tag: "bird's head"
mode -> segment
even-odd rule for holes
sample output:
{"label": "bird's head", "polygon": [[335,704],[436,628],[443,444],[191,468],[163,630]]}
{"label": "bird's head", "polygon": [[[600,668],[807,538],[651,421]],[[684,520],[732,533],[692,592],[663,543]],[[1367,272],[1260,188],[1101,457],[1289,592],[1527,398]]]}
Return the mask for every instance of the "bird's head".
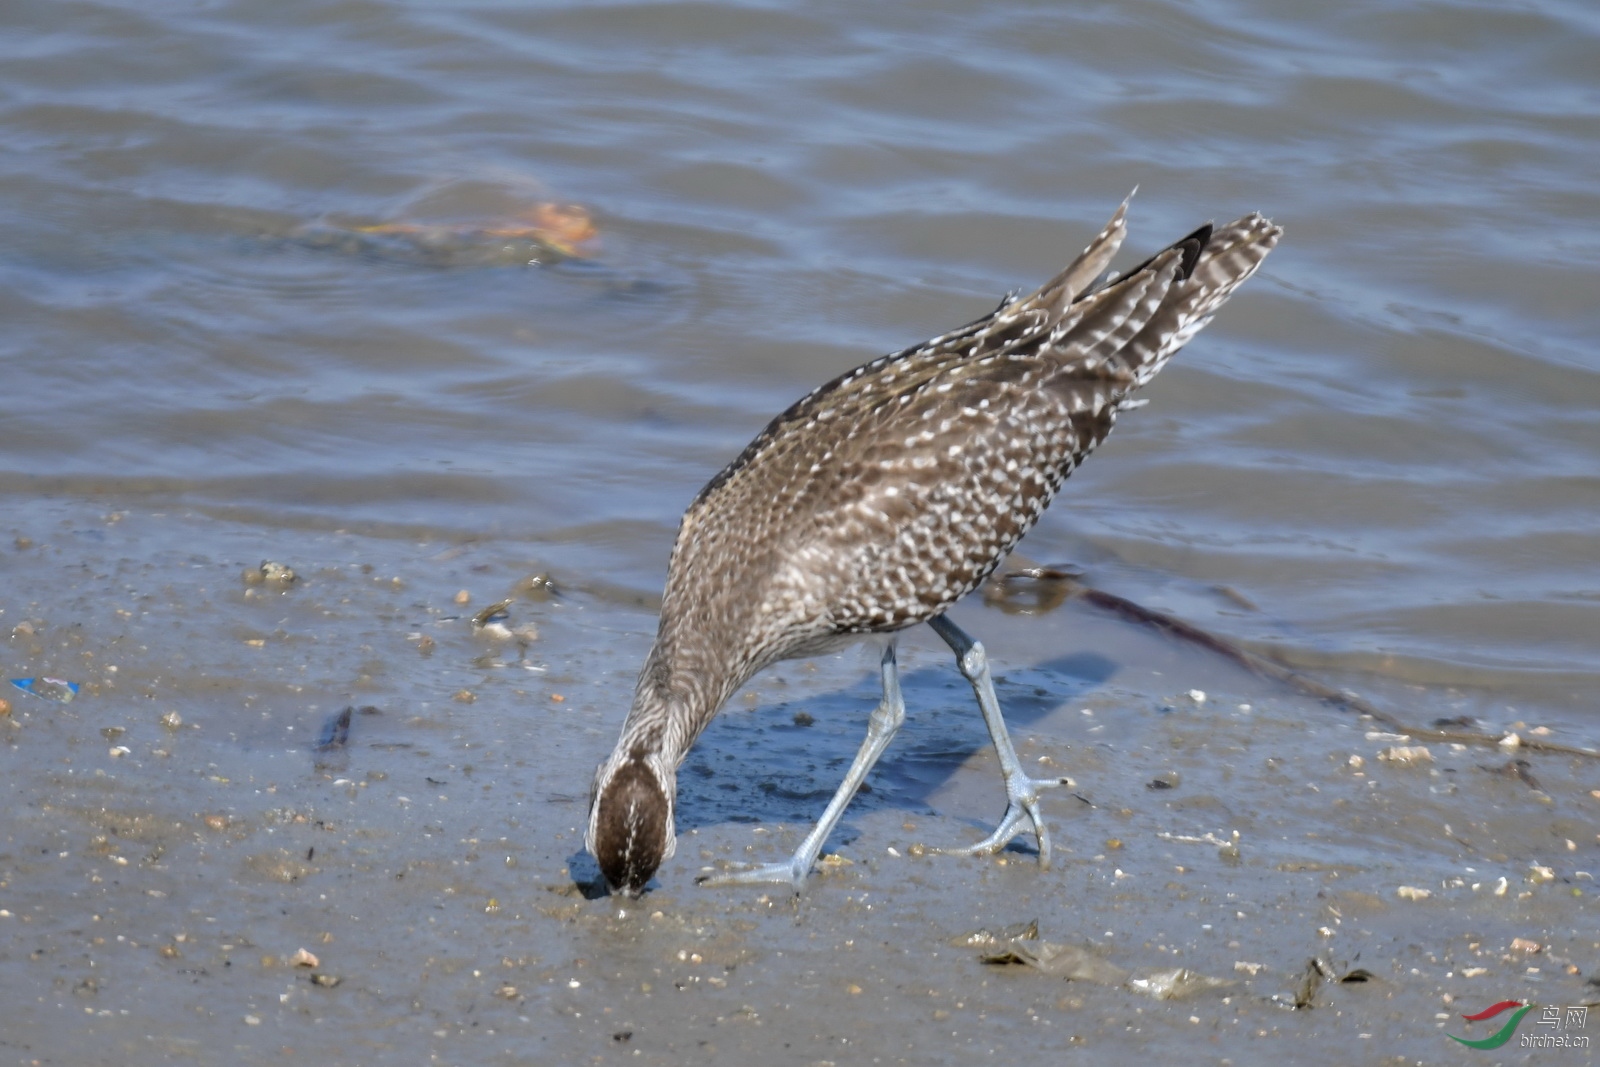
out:
{"label": "bird's head", "polygon": [[586,846],[595,857],[611,891],[630,897],[638,896],[660,865],[674,854],[676,842],[673,815],[676,775],[659,756],[636,749],[617,752],[596,769]]}

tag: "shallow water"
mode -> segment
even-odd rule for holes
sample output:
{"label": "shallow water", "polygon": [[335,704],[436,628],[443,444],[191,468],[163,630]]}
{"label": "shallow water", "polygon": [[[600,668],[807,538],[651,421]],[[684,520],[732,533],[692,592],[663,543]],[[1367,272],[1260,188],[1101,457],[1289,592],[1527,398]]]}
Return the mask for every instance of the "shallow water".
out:
{"label": "shallow water", "polygon": [[[22,3],[0,9],[0,376],[0,624],[6,676],[68,676],[85,688],[70,706],[13,693],[2,761],[11,820],[0,840],[0,969],[15,1015],[0,1041],[10,1061],[277,1059],[286,1046],[349,1062],[506,1062],[741,1057],[775,1039],[794,1060],[943,1062],[990,1051],[1086,1046],[1114,1056],[1191,1049],[1196,1026],[1234,1063],[1340,1055],[1354,1032],[1375,1033],[1372,1055],[1449,1062],[1438,998],[1580,1000],[1597,946],[1580,916],[1596,859],[1594,765],[1534,758],[1540,791],[1493,773],[1503,754],[1438,750],[1433,768],[1379,767],[1371,727],[1081,608],[1012,616],[974,602],[960,616],[987,643],[1029,757],[1055,760],[1093,803],[1052,798],[1064,860],[1047,876],[1023,862],[887,860],[885,848],[973,833],[999,799],[964,685],[927,634],[907,637],[909,723],[833,844],[857,866],[822,881],[801,909],[689,885],[699,864],[775,846],[817,813],[875,699],[867,656],[787,665],[737,699],[687,765],[681,850],[643,914],[566,896],[592,764],[609,749],[645,650],[677,516],[699,486],[796,395],[859,362],[964,322],[1060,267],[1134,186],[1132,257],[1210,219],[1261,209],[1287,228],[1267,266],[1162,376],[1022,546],[1031,560],[1084,566],[1088,580],[1369,695],[1413,723],[1468,714],[1490,734],[1542,725],[1565,744],[1600,744],[1600,359],[1600,191],[1600,18],[1587,3],[1335,5],[1316,12],[1245,3],[763,5],[759,4]],[[1124,967],[1179,943],[1209,973],[1267,957],[1269,968],[1230,1003],[1156,1004],[1122,991],[1033,986],[944,946],[950,935],[1038,915],[1056,939],[1131,937]],[[1312,953],[1381,955],[1392,989],[1322,1015],[1260,1007]],[[512,609],[541,632],[526,656],[471,633],[465,618],[541,571],[561,592]],[[542,201],[583,204],[600,232],[574,256],[495,233]],[[1188,864],[1159,833],[1242,832],[1245,862]],[[1240,948],[1197,926],[1189,898],[1256,900]],[[1573,963],[1509,961],[1462,980],[1467,944],[1501,952],[1518,935]],[[308,751],[326,714],[366,704],[341,767]],[[1336,891],[1382,900],[1358,945],[1319,910]],[[346,983],[317,989],[280,962],[301,943],[338,963]],[[270,557],[305,576],[288,592],[243,584],[240,571]],[[723,986],[676,951],[714,943]],[[1397,902],[1397,883],[1434,887],[1429,901]],[[1167,769],[1183,775],[1171,797],[1144,784]],[[1529,864],[1553,865],[1557,882],[1524,884]],[[957,1010],[953,991],[1007,989]]]}

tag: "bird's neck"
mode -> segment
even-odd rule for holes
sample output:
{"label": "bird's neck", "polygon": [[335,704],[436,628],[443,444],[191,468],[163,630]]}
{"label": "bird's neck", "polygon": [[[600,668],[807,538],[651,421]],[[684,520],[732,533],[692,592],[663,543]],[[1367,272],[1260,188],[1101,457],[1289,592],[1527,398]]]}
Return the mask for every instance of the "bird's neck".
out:
{"label": "bird's neck", "polygon": [[617,746],[617,752],[646,753],[656,756],[674,772],[711,719],[749,674],[731,665],[729,650],[700,642],[676,642],[670,633],[662,633],[648,657],[639,678],[633,703]]}

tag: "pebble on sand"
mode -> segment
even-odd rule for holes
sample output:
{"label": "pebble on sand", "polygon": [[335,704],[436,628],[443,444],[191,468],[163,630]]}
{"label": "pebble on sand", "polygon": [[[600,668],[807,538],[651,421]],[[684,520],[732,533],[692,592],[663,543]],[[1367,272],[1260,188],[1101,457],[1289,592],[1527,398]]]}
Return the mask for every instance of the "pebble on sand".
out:
{"label": "pebble on sand", "polygon": [[1430,763],[1434,761],[1430,750],[1425,745],[1408,746],[1396,745],[1384,749],[1378,753],[1377,758],[1381,761],[1389,762],[1399,766],[1413,766],[1423,763]]}
{"label": "pebble on sand", "polygon": [[256,568],[248,568],[244,570],[241,577],[247,585],[270,584],[280,586],[287,586],[297,581],[299,577],[294,570],[287,565],[277,562],[268,560],[263,562]]}

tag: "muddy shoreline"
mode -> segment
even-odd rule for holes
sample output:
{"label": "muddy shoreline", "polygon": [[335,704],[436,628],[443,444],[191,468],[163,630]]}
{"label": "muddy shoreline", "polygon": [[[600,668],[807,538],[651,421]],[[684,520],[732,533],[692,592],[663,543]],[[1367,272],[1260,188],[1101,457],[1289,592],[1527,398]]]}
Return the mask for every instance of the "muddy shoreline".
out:
{"label": "muddy shoreline", "polygon": [[[1031,616],[965,604],[961,617],[988,643],[1022,757],[1076,783],[1048,803],[1061,854],[1047,872],[1022,848],[988,860],[916,855],[916,846],[975,839],[1003,802],[979,716],[933,635],[907,634],[902,658],[910,721],[826,851],[836,857],[804,893],[696,888],[699,870],[783,854],[805,830],[853,750],[874,696],[870,655],[849,653],[764,674],[714,725],[685,766],[679,853],[644,900],[587,899],[578,884],[594,874],[580,847],[589,769],[609,745],[649,635],[650,611],[582,591],[511,605],[512,619],[538,628],[527,648],[472,629],[471,614],[540,570],[575,590],[584,583],[518,543],[455,543],[279,531],[271,547],[302,576],[285,590],[243,581],[264,547],[258,531],[191,513],[96,512],[58,503],[5,530],[7,670],[81,680],[71,704],[16,693],[1,731],[7,821],[0,852],[0,980],[8,991],[5,1062],[265,1062],[309,1054],[333,1062],[444,1063],[749,1061],[957,1063],[980,1055],[1061,1050],[1265,1062],[1453,1062],[1447,1033],[1480,1038],[1491,1031],[1459,1017],[1506,998],[1572,1006],[1597,999],[1593,904],[1599,781],[1592,760],[1532,754],[1520,775],[1507,753],[1432,743],[1427,761],[1381,759],[1407,740],[1187,646],[1074,604]],[[984,963],[962,936],[1036,919],[1041,935],[1137,975],[1183,968],[1227,986],[1161,1001],[1131,988]],[[1449,710],[1440,695],[1366,680],[1421,716]],[[356,705],[345,745],[317,751],[328,717]],[[1335,980],[1359,969],[1366,981],[1306,980],[1313,959]]]}

